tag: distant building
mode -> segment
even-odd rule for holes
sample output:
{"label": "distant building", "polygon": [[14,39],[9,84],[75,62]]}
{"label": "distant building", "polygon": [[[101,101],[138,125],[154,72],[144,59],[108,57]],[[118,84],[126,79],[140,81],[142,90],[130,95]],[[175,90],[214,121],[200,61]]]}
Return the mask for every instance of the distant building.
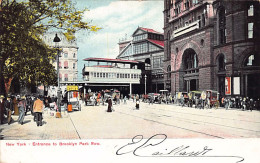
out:
{"label": "distant building", "polygon": [[84,83],[85,83],[85,89],[84,87],[85,92],[89,90],[96,92],[107,89],[114,89],[119,90],[122,94],[126,95],[131,94],[138,94],[143,93],[142,87],[140,87],[140,79],[142,70],[141,69],[143,63],[141,62],[130,60],[113,59],[107,58],[87,58],[83,60],[88,62],[86,63],[88,64],[84,64],[84,67],[82,71]]}
{"label": "distant building", "polygon": [[[69,41],[67,39],[63,33],[51,32],[47,33],[43,36],[43,41],[50,46],[55,47],[55,43],[53,41],[54,38],[56,33],[61,40],[58,44],[59,48],[62,48],[62,51],[60,52],[59,65],[59,72],[60,82],[62,86],[61,88],[63,93],[65,91],[66,87],[66,83],[70,84],[71,83],[77,83],[78,79],[78,67],[77,69],[78,63],[78,57],[77,59],[78,48],[77,44],[76,39]],[[56,95],[57,91],[57,87],[51,86],[48,91],[49,96],[50,95]],[[57,70],[57,61],[54,61],[53,64]]]}
{"label": "distant building", "polygon": [[142,72],[141,83],[143,85],[145,81],[144,76],[147,75],[147,92],[157,92],[162,89],[164,89],[164,84],[163,77],[164,73],[163,71],[164,49],[164,39],[163,34],[152,29],[146,28],[138,27],[134,32],[132,35],[132,40],[124,40],[119,42],[119,55],[116,57],[119,59],[126,59],[131,60],[140,61],[145,63],[144,71]]}
{"label": "distant building", "polygon": [[164,16],[165,56],[164,69],[169,72],[165,76],[165,82],[170,88],[172,92],[200,90],[205,90],[210,89],[217,90],[221,96],[247,96],[255,98],[260,97],[260,49],[259,45],[260,27],[260,1],[239,1],[235,0],[231,1],[217,0],[210,1],[196,0],[164,0],[165,4],[164,11]]}

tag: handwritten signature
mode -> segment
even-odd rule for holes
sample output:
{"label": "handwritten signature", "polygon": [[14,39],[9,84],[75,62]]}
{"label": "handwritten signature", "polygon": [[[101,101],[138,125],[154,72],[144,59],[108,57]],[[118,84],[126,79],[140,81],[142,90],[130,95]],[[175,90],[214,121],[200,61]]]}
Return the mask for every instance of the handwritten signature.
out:
{"label": "handwritten signature", "polygon": [[163,134],[157,134],[152,136],[145,141],[142,140],[144,139],[143,135],[138,135],[132,138],[131,142],[126,144],[122,146],[116,151],[116,155],[118,155],[133,154],[134,156],[143,157],[195,157],[222,158],[235,158],[238,160],[235,162],[243,162],[245,158],[238,156],[221,156],[207,155],[214,150],[208,147],[209,146],[204,146],[204,147],[198,150],[194,150],[191,146],[185,145],[174,147],[168,148],[167,146],[166,148],[162,146],[163,142],[167,139],[167,135]]}

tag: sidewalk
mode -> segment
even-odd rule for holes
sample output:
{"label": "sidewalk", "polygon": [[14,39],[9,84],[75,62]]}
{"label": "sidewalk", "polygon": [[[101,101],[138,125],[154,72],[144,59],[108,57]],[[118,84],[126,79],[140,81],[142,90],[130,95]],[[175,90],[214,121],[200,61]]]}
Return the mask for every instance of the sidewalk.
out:
{"label": "sidewalk", "polygon": [[68,113],[62,112],[62,118],[56,118],[54,113],[54,116],[52,116],[48,113],[46,111],[43,115],[43,126],[37,126],[35,121],[34,123],[33,118],[33,116],[29,113],[25,116],[24,120],[24,124],[22,125],[17,123],[18,116],[11,115],[14,121],[9,125],[7,123],[0,125],[0,139],[11,140],[24,139],[22,140],[41,139],[78,139],[78,136],[76,131],[70,118]]}

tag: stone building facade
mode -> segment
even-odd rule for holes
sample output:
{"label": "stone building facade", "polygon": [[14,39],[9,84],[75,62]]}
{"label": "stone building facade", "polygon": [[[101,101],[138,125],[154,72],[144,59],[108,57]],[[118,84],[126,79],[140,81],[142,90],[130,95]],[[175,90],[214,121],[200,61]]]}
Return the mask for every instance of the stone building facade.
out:
{"label": "stone building facade", "polygon": [[260,6],[259,1],[228,1],[216,0],[212,1],[192,0],[165,0],[164,16],[165,60],[164,69],[169,73],[164,77],[165,83],[173,93],[181,91],[206,90],[217,90],[221,96],[247,96],[255,98],[260,97],[260,87],[259,83],[260,75],[260,51],[258,46],[259,42],[259,25],[260,19],[259,14]]}

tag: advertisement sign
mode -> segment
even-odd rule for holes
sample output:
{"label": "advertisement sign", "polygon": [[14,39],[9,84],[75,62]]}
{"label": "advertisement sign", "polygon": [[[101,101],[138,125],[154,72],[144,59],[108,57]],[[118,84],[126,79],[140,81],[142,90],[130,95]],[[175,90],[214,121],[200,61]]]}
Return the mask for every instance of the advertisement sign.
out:
{"label": "advertisement sign", "polygon": [[233,89],[234,87],[233,91],[234,89],[234,94],[237,95],[241,94],[240,93],[240,77],[234,77],[233,80],[234,78],[233,82],[234,86]]}
{"label": "advertisement sign", "polygon": [[78,86],[70,85],[67,86],[67,91],[77,91],[78,90]]}
{"label": "advertisement sign", "polygon": [[225,80],[225,95],[231,95],[231,77],[226,77]]}

